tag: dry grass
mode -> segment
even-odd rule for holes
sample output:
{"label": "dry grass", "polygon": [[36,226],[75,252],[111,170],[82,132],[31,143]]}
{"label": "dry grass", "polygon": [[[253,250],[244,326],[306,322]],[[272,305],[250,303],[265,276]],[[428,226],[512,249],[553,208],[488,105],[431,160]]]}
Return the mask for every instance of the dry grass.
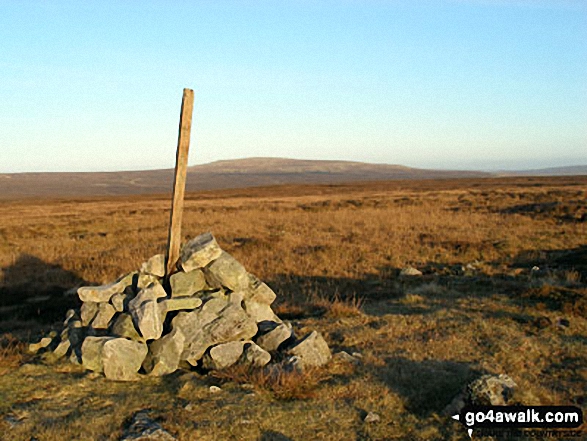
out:
{"label": "dry grass", "polygon": [[[81,284],[107,282],[137,267],[147,258],[165,249],[169,202],[167,197],[154,197],[0,202],[0,330],[6,333],[0,354],[0,421],[8,440],[118,439],[125,422],[136,411],[146,407],[180,440],[250,439],[255,440],[288,439],[365,440],[404,439],[469,439],[461,427],[441,412],[465,383],[483,373],[507,373],[520,385],[515,399],[524,404],[572,404],[584,406],[586,385],[587,228],[585,218],[587,178],[506,179],[363,183],[355,185],[268,188],[188,194],[184,222],[185,239],[211,230],[224,248],[277,291],[276,312],[292,321],[298,336],[316,328],[323,334],[334,351],[360,352],[363,357],[357,366],[338,361],[308,376],[272,377],[263,372],[234,369],[221,374],[222,379],[190,373],[189,381],[180,374],[129,385],[108,382],[65,364],[49,365],[39,359],[24,361],[21,342],[27,342],[56,326],[77,298],[62,293]],[[409,264],[425,273],[420,277],[399,277],[399,271]],[[361,420],[369,410],[381,415],[380,423],[366,424]],[[221,382],[222,393],[210,395],[209,386]]]}

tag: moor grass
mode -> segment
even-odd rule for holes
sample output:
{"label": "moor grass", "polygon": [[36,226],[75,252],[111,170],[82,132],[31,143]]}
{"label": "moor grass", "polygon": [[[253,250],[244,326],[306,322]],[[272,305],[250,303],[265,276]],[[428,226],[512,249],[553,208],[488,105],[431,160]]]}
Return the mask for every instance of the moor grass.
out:
{"label": "moor grass", "polygon": [[[162,195],[127,197],[2,201],[0,213],[0,427],[3,440],[117,440],[135,411],[150,408],[152,417],[180,440],[302,440],[469,439],[463,427],[442,412],[465,384],[484,373],[510,375],[518,385],[515,402],[530,405],[576,405],[584,408],[587,385],[587,177],[397,181],[333,185],[289,186],[187,193],[183,224],[184,240],[210,230],[222,246],[277,292],[276,312],[293,323],[297,336],[315,329],[322,333],[334,352],[361,353],[358,365],[335,359],[327,367],[302,375],[282,377],[236,368],[214,375],[183,371],[161,378],[148,378],[140,383],[115,383],[65,362],[51,363],[47,358],[27,355],[25,344],[60,326],[66,310],[77,305],[76,286],[104,283],[139,267],[144,260],[165,250],[170,200]],[[409,265],[424,272],[420,277],[400,278],[399,271]],[[362,422],[367,412],[377,412],[382,420],[373,424]],[[208,386],[220,384],[222,391],[213,395]]]}

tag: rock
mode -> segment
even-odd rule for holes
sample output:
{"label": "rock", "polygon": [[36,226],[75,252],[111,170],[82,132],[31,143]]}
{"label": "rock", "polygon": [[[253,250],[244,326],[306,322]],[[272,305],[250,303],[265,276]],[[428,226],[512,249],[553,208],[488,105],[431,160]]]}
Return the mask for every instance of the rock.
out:
{"label": "rock", "polygon": [[255,367],[262,367],[268,364],[271,360],[271,355],[265,350],[257,345],[253,342],[245,342],[243,356],[242,354],[241,363]]}
{"label": "rock", "polygon": [[114,338],[107,341],[103,346],[102,352],[103,356],[103,370],[106,378],[119,381],[131,381],[139,379],[138,372],[147,354],[148,350],[146,344],[121,338]]}
{"label": "rock", "polygon": [[365,415],[364,422],[369,423],[373,423],[380,422],[381,418],[380,417],[377,413],[373,412],[369,412],[366,416]]}
{"label": "rock", "polygon": [[208,285],[215,288],[224,287],[234,291],[240,291],[248,287],[250,282],[249,276],[245,268],[233,257],[229,254],[223,251],[219,257],[206,267],[204,268],[204,272]]}
{"label": "rock", "polygon": [[156,276],[149,274],[139,273],[137,278],[136,285],[136,291],[139,291],[145,288],[146,288],[152,284],[160,284],[159,280]]}
{"label": "rock", "polygon": [[205,267],[211,262],[218,258],[222,253],[221,249],[214,238],[211,233],[204,233],[191,240],[184,245],[181,251],[181,267],[186,272]]}
{"label": "rock", "polygon": [[98,308],[98,303],[94,302],[84,302],[81,307],[80,310],[81,321],[83,326],[88,326],[94,318],[98,312],[99,306]]}
{"label": "rock", "polygon": [[244,306],[245,310],[249,316],[251,316],[257,323],[265,321],[278,322],[282,322],[275,314],[271,308],[268,304],[263,304],[252,301],[248,301],[244,300]]}
{"label": "rock", "polygon": [[515,382],[508,376],[503,373],[498,376],[492,375],[485,375],[472,382],[467,388],[470,402],[475,405],[488,405],[499,406],[508,405],[512,397],[517,386]]}
{"label": "rock", "polygon": [[68,326],[68,325],[72,320],[76,320],[79,319],[78,313],[74,310],[73,309],[69,309],[66,313],[66,317],[63,323],[64,326]]}
{"label": "rock", "polygon": [[333,358],[342,362],[348,363],[356,365],[360,363],[360,359],[344,351],[341,351],[335,354],[334,354]]}
{"label": "rock", "polygon": [[276,295],[270,287],[261,281],[253,275],[249,274],[249,284],[245,292],[245,300],[267,305],[271,305],[275,299]]}
{"label": "rock", "polygon": [[69,340],[65,339],[61,341],[53,352],[53,354],[56,358],[60,358],[65,357],[71,348],[71,344]]}
{"label": "rock", "polygon": [[49,337],[44,337],[37,343],[29,344],[29,352],[34,353],[36,353],[40,350],[48,347],[53,342],[53,338]]}
{"label": "rock", "polygon": [[193,310],[201,306],[203,302],[201,298],[193,296],[190,297],[168,298],[159,303],[160,307],[164,309],[167,312],[181,310]]}
{"label": "rock", "polygon": [[127,338],[139,342],[144,342],[145,339],[141,336],[135,327],[132,317],[129,313],[121,313],[114,321],[111,329],[111,333],[113,336]]}
{"label": "rock", "polygon": [[161,277],[165,276],[165,254],[158,254],[153,256],[141,265],[140,272],[145,274],[149,274],[153,275],[157,277]]}
{"label": "rock", "polygon": [[162,376],[174,372],[178,367],[183,350],[185,338],[181,331],[176,328],[168,334],[153,342],[149,346],[149,351],[143,363],[143,367],[147,373],[153,376]]}
{"label": "rock", "polygon": [[160,425],[148,416],[148,410],[143,410],[138,412],[134,415],[128,428],[124,432],[120,441],[176,441],[176,439]]}
{"label": "rock", "polygon": [[[219,344],[238,340],[251,339],[257,332],[257,327],[255,321],[238,305],[230,303],[217,313],[217,317],[211,317],[210,310],[205,307],[216,300],[211,300],[202,307],[203,312],[194,317],[198,326],[192,326],[193,333],[186,332],[185,328],[182,331],[186,337],[186,341],[184,351],[181,358],[187,360],[190,364],[195,365],[209,347]],[[183,318],[177,321],[177,323],[181,330]],[[174,322],[178,319],[179,315],[174,320]]]}
{"label": "rock", "polygon": [[326,342],[323,338],[317,331],[313,331],[297,343],[287,351],[288,354],[299,358],[300,367],[313,366],[321,366],[327,363],[331,358],[331,352]]}
{"label": "rock", "polygon": [[114,308],[116,312],[123,312],[126,308],[128,305],[129,296],[128,295],[123,293],[118,293],[120,294],[116,294],[111,297],[110,302]]}
{"label": "rock", "polygon": [[212,347],[204,356],[202,362],[203,367],[207,369],[213,369],[218,370],[226,368],[235,364],[240,359],[243,354],[244,346],[246,342],[242,341],[233,341]]}
{"label": "rock", "polygon": [[108,303],[98,303],[98,312],[94,318],[91,322],[90,326],[94,329],[108,329],[111,320],[116,313],[115,307]]}
{"label": "rock", "polygon": [[179,272],[174,274],[170,277],[171,295],[173,297],[178,297],[191,296],[197,292],[202,291],[206,288],[206,280],[203,272],[199,269],[196,269],[189,272]]}
{"label": "rock", "polygon": [[410,266],[403,268],[400,272],[400,276],[409,276],[407,277],[414,276],[421,276],[423,273],[417,269]]}
{"label": "rock", "polygon": [[276,326],[268,332],[256,338],[256,344],[258,345],[266,351],[271,352],[275,351],[285,342],[289,341],[294,336],[292,327],[290,323],[285,322],[283,323],[275,323]]}
{"label": "rock", "polygon": [[80,287],[78,290],[78,296],[82,302],[93,302],[97,303],[104,302],[108,302],[113,295],[124,291],[127,286],[131,286],[133,282],[133,278],[136,274],[136,272],[132,272],[122,277],[113,283],[101,286],[85,287]]}
{"label": "rock", "polygon": [[115,339],[112,337],[97,337],[89,336],[85,338],[81,349],[82,361],[83,368],[97,372],[103,372],[103,346],[109,341]]}
{"label": "rock", "polygon": [[157,339],[162,335],[163,329],[164,312],[157,302],[157,299],[167,297],[162,285],[157,282],[150,285],[146,288],[142,289],[136,297],[129,302],[129,310],[134,322],[140,333],[146,340]]}
{"label": "rock", "polygon": [[209,387],[209,391],[214,394],[221,392],[223,390],[219,387],[214,385]]}

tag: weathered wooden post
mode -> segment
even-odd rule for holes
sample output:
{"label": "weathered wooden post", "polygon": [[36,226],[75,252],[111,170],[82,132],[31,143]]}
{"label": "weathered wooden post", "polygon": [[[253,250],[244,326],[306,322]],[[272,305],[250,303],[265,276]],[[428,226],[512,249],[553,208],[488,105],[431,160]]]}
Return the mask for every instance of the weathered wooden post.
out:
{"label": "weathered wooden post", "polygon": [[180,118],[177,150],[172,199],[168,240],[166,254],[166,278],[172,273],[179,258],[179,254],[181,241],[181,226],[183,210],[186,178],[188,157],[194,97],[193,90],[185,88],[183,94]]}

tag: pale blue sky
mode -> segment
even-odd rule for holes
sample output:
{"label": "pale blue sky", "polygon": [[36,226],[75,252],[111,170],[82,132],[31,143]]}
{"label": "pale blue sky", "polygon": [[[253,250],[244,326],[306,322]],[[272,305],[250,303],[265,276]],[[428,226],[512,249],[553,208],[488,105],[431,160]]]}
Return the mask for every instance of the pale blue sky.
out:
{"label": "pale blue sky", "polygon": [[366,161],[432,168],[512,169],[587,164],[587,2],[570,0],[334,1],[227,1],[18,1],[0,0],[0,172],[43,171],[82,171],[171,168],[174,164],[182,89],[188,86],[196,91],[190,164],[259,156]]}

